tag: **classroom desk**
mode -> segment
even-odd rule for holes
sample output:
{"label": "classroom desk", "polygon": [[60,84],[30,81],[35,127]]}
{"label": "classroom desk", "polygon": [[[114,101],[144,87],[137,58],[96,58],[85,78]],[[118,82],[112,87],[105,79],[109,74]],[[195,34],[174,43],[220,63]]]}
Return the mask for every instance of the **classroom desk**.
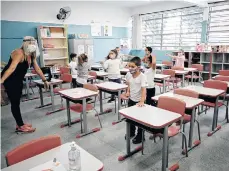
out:
{"label": "classroom desk", "polygon": [[[108,73],[106,72],[100,71],[96,71],[97,77],[97,79],[101,78],[102,78],[103,81],[106,81],[104,80],[108,77]],[[100,79],[100,80],[101,80],[102,79]]]}
{"label": "classroom desk", "polygon": [[156,64],[156,67],[162,68],[159,70],[163,71],[167,65],[163,64]]}
{"label": "classroom desk", "polygon": [[165,87],[166,83],[166,79],[170,78],[170,75],[159,74],[155,74],[155,75],[154,79],[158,79],[163,81],[163,93],[167,92],[166,91],[165,88],[166,90],[166,85]]}
{"label": "classroom desk", "polygon": [[97,92],[93,91],[83,88],[75,88],[73,89],[69,89],[58,92],[61,94],[62,98],[66,99],[67,116],[68,122],[68,126],[71,126],[72,121],[71,123],[70,105],[70,101],[74,103],[75,101],[82,100],[83,110],[83,130],[83,134],[78,135],[77,137],[81,137],[92,133],[97,131],[101,129],[96,128],[91,131],[88,131],[87,122],[86,99],[92,97],[97,96],[98,94]]}
{"label": "classroom desk", "polygon": [[[96,78],[94,76],[88,75],[88,77],[87,81],[90,81],[91,83],[92,85],[93,83]],[[77,75],[72,75],[72,77],[74,80],[75,78],[77,82]]]}
{"label": "classroom desk", "polygon": [[53,79],[55,76],[56,75],[60,75],[60,70],[56,70],[51,72],[52,76]]}
{"label": "classroom desk", "polygon": [[35,77],[38,75],[36,74],[30,73],[26,73],[25,77],[23,78],[25,78],[26,86],[27,96],[26,94],[27,99],[25,100],[29,100],[36,99],[39,97],[31,98],[30,96],[29,87],[30,89],[29,84],[29,78]]}
{"label": "classroom desk", "polygon": [[[186,89],[195,91],[201,95],[208,96],[215,98],[216,98],[216,103],[218,103],[219,96],[223,94],[224,92],[225,94],[225,91],[216,89],[202,87],[200,86],[188,86],[183,88],[184,89]],[[212,125],[212,131],[208,133],[208,136],[210,136],[220,129],[222,127],[218,126],[217,127],[218,117],[218,108],[217,104],[214,108],[214,111]]]}
{"label": "classroom desk", "polygon": [[103,66],[99,64],[95,64],[91,65],[91,70],[98,71],[99,71],[103,70]]}
{"label": "classroom desk", "polygon": [[99,93],[100,101],[100,116],[101,114],[105,114],[109,111],[104,112],[103,110],[102,93],[103,92],[111,94],[115,93],[116,95],[117,93],[118,99],[118,110],[116,110],[116,112],[118,116],[118,121],[120,121],[120,115],[118,111],[119,109],[120,111],[121,105],[121,101],[120,94],[121,96],[121,91],[127,89],[128,86],[124,84],[121,84],[113,82],[104,82],[102,83],[96,84],[97,88],[98,86],[99,91],[100,95]]}
{"label": "classroom desk", "polygon": [[124,68],[120,69],[121,76],[122,75],[126,75],[129,71],[129,69],[127,68]]}
{"label": "classroom desk", "polygon": [[[135,106],[130,107],[120,110],[119,113],[128,119],[136,122],[150,128],[159,129],[164,128],[163,139],[162,160],[162,171],[166,171],[168,167],[168,126],[180,120],[181,120],[182,116],[179,114],[162,109],[147,105],[143,107],[139,107],[135,105]],[[142,150],[142,147],[135,148],[135,150],[131,152],[130,145],[130,123],[126,121],[126,146],[127,154],[124,155],[119,157],[119,161],[125,160],[125,159]]]}
{"label": "classroom desk", "polygon": [[211,78],[214,79],[218,76],[227,77],[229,77],[229,76],[217,75]]}
{"label": "classroom desk", "polygon": [[54,79],[52,78],[50,82],[49,80],[50,85],[50,89],[51,103],[44,105],[43,99],[43,95],[42,88],[44,88],[44,82],[41,80],[34,80],[34,84],[35,82],[39,88],[40,100],[41,104],[42,105],[36,108],[39,108],[45,107],[51,105],[52,105],[52,111],[46,113],[46,115],[47,115],[63,110],[63,108],[62,108],[55,110],[55,106],[54,95],[53,86],[56,85],[61,85],[63,81],[58,79]]}
{"label": "classroom desk", "polygon": [[175,70],[175,75],[182,75],[182,87],[186,86],[185,85],[185,74],[186,74],[190,71],[180,70]]}
{"label": "classroom desk", "polygon": [[198,68],[184,68],[185,71],[191,72],[191,83],[193,86],[193,82],[194,72],[199,70],[196,69]]}
{"label": "classroom desk", "polygon": [[[170,92],[166,93],[152,97],[152,100],[158,101],[159,97],[164,96],[173,97],[181,100],[185,102],[186,104],[186,108],[188,109],[192,109],[191,121],[190,125],[189,136],[189,142],[188,144],[189,148],[192,148],[192,144],[194,124],[196,115],[195,108],[200,105],[200,104],[204,102],[204,100],[196,98],[194,98],[186,96],[175,94],[173,92]],[[194,144],[196,144],[195,142]]]}
{"label": "classroom desk", "polygon": [[[229,87],[229,82],[227,81],[221,81],[223,82],[224,82],[228,84],[228,89]],[[200,82],[203,84],[204,84],[204,81]],[[218,80],[220,81],[222,80]]]}
{"label": "classroom desk", "polygon": [[[69,168],[68,152],[71,150],[70,143],[65,143],[65,144],[35,156],[28,159],[20,162],[14,165],[2,169],[2,171],[28,171],[33,168],[43,164],[50,161],[53,161],[54,158],[63,165],[66,170],[70,169]],[[102,162],[93,156],[82,148],[80,146],[76,145],[76,147],[79,151],[80,149],[81,163],[81,171],[102,171],[104,167]]]}

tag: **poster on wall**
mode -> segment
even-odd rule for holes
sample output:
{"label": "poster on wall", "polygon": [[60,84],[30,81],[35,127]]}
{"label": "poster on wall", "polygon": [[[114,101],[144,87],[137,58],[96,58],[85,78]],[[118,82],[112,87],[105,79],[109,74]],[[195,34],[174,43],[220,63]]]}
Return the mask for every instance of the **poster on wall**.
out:
{"label": "poster on wall", "polygon": [[78,54],[80,54],[85,53],[84,46],[85,45],[78,45]]}
{"label": "poster on wall", "polygon": [[90,59],[93,59],[93,45],[88,45],[87,48],[87,53]]}
{"label": "poster on wall", "polygon": [[102,35],[101,28],[101,24],[98,22],[91,22],[91,36],[101,36]]}
{"label": "poster on wall", "polygon": [[87,52],[89,64],[93,64],[94,62],[94,56],[93,45],[87,45]]}
{"label": "poster on wall", "polygon": [[110,22],[106,22],[106,24],[104,26],[104,36],[112,36],[112,26]]}

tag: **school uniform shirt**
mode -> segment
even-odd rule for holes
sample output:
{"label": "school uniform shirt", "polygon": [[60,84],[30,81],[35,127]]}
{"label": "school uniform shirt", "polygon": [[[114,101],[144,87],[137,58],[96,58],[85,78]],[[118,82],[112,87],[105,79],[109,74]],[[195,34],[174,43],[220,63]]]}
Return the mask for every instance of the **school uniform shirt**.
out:
{"label": "school uniform shirt", "polygon": [[181,56],[177,56],[175,59],[175,66],[178,67],[184,67],[185,56],[183,55]]}
{"label": "school uniform shirt", "polygon": [[146,68],[144,73],[146,77],[148,85],[147,88],[155,88],[155,84],[154,81],[156,70],[153,70],[151,67],[147,69],[148,68]]}
{"label": "school uniform shirt", "polygon": [[88,75],[90,67],[91,66],[87,63],[83,63],[82,65],[80,64],[77,65],[77,82],[81,84],[85,84],[87,83]]}
{"label": "school uniform shirt", "polygon": [[69,64],[69,65],[71,69],[71,74],[73,75],[77,75],[77,62],[71,61]]}
{"label": "school uniform shirt", "polygon": [[129,71],[126,76],[126,79],[130,88],[130,99],[135,102],[139,102],[141,100],[141,96],[142,92],[141,90],[142,88],[146,88],[148,85],[146,77],[143,73],[141,73],[135,78],[134,79],[131,73],[130,75]]}
{"label": "school uniform shirt", "polygon": [[106,71],[107,69],[108,74],[108,78],[111,79],[117,79],[121,78],[120,71],[120,67],[121,63],[119,58],[118,60],[117,58],[115,59],[109,59],[105,61],[103,66]]}

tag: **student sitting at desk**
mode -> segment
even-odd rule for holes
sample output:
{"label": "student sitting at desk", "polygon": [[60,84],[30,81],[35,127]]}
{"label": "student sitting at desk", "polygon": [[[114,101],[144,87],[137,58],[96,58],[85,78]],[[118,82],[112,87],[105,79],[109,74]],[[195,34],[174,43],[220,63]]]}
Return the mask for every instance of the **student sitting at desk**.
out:
{"label": "student sitting at desk", "polygon": [[[118,54],[116,50],[111,50],[108,55],[107,58],[107,60],[103,63],[102,61],[101,63],[106,71],[108,72],[108,77],[109,81],[119,83],[121,83],[121,81],[120,68],[121,64],[120,59],[116,58],[118,57]],[[113,101],[114,101],[115,97],[116,96],[112,95],[110,100],[107,102],[109,103]]]}
{"label": "student sitting at desk", "polygon": [[[137,104],[140,107],[144,106],[144,104],[146,97],[146,87],[148,86],[146,77],[140,70],[141,64],[141,60],[139,57],[135,57],[131,59],[129,65],[130,72],[128,72],[126,76],[128,87],[126,95],[128,98],[129,96],[128,107],[133,106]],[[135,125],[131,124],[130,131],[130,137],[135,137],[132,141],[134,144],[138,144],[142,142],[142,135],[143,131],[142,129],[138,127],[138,131],[136,136],[135,136],[135,132],[136,128]]]}
{"label": "student sitting at desk", "polygon": [[[67,65],[71,68],[71,74],[73,75],[77,75],[77,54],[73,53],[70,54],[70,58],[71,62]],[[73,88],[77,87],[76,86],[76,80],[74,77],[72,80]]]}
{"label": "student sitting at desk", "polygon": [[170,54],[165,54],[168,56],[174,59],[175,59],[175,65],[173,66],[180,67],[184,68],[185,57],[184,52],[181,48],[178,53],[178,56],[174,56]]}

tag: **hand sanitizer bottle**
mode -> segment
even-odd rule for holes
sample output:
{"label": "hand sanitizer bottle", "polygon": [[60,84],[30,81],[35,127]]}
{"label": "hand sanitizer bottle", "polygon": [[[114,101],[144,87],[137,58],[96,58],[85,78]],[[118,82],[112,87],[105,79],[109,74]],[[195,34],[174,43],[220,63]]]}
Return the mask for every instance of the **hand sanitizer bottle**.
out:
{"label": "hand sanitizer bottle", "polygon": [[81,163],[80,152],[76,147],[76,146],[75,142],[72,142],[70,146],[71,146],[71,150],[68,152],[69,164],[69,171],[80,171],[81,169]]}

